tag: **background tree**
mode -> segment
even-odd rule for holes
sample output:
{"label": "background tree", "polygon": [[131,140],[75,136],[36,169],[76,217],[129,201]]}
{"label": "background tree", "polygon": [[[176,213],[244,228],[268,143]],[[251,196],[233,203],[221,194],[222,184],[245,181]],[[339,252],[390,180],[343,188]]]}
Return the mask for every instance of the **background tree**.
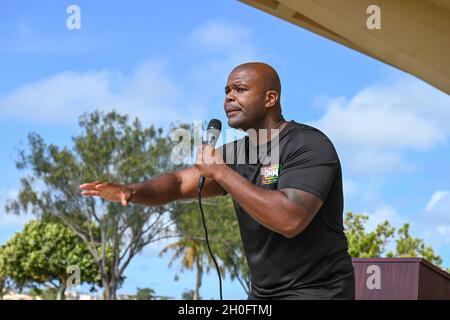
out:
{"label": "background tree", "polygon": [[[45,143],[42,137],[35,133],[29,135],[30,152],[20,151],[16,165],[18,169],[27,170],[27,175],[21,178],[21,187],[17,199],[7,202],[6,211],[18,214],[29,211],[41,218],[56,217],[83,240],[98,266],[104,291],[103,295],[104,299],[115,299],[117,290],[125,270],[134,256],[146,245],[159,240],[170,235],[171,222],[166,213],[174,205],[151,207],[132,205],[126,207],[97,198],[80,196],[79,184],[94,181],[113,181],[125,184],[133,183],[159,175],[166,171],[176,169],[170,160],[170,139],[163,135],[163,129],[156,129],[152,126],[144,129],[137,118],[130,124],[127,117],[114,112],[106,113],[93,112],[80,117],[79,124],[84,132],[73,137],[73,145],[71,149]],[[99,229],[99,239],[94,235],[94,227]],[[107,248],[112,248],[111,257],[107,253]]]}
{"label": "background tree", "polygon": [[8,289],[9,289],[8,284],[8,280],[4,267],[4,265],[1,258],[2,254],[2,247],[0,247],[0,300],[2,300],[4,295],[6,294]]}
{"label": "background tree", "polygon": [[68,279],[72,274],[67,271],[67,267],[72,266],[78,267],[80,271],[80,283],[95,285],[101,284],[101,278],[95,261],[89,252],[86,245],[70,230],[58,222],[38,221],[32,220],[25,225],[23,231],[16,233],[0,250],[0,262],[5,276],[12,280],[17,288],[22,289],[28,287],[39,291],[42,286],[53,288],[57,295],[57,299],[63,299]]}
{"label": "background tree", "polygon": [[223,267],[232,280],[237,280],[247,295],[250,290],[250,274],[240,234],[240,231],[233,203],[232,198],[229,195],[215,198],[213,202],[208,202],[205,206],[205,215],[210,216],[209,221],[211,232],[214,236],[214,249],[218,256],[223,263]]}
{"label": "background tree", "polygon": [[37,299],[48,300],[55,300],[59,299],[58,294],[59,291],[58,288],[49,287],[44,289],[36,287],[32,287],[27,293],[35,300]]}
{"label": "background tree", "polygon": [[[210,267],[208,264],[205,245],[204,241],[185,237],[183,237],[177,241],[164,247],[159,256],[163,255],[169,251],[175,251],[169,262],[169,267],[172,266],[173,262],[179,259],[180,260],[179,271],[182,272],[185,270],[191,270],[195,269],[196,277],[195,289],[193,291],[193,295],[192,300],[200,300],[200,293],[199,291],[202,283],[202,279],[204,272],[208,272]],[[178,280],[178,274],[175,275],[175,280]]]}
{"label": "background tree", "polygon": [[[235,214],[231,197],[227,196],[222,196],[202,200],[211,248],[218,262],[222,275],[228,274],[232,280],[237,280],[248,295],[250,283],[249,273],[246,259],[244,253],[240,236],[238,223]],[[171,212],[172,218],[175,221],[178,232],[181,236],[177,241],[167,246],[162,250],[161,255],[171,251],[175,251],[169,264],[171,264],[178,259],[180,263],[179,270],[182,271],[186,269],[191,270],[195,268],[196,274],[196,280],[192,298],[193,300],[200,299],[200,289],[204,273],[216,268],[215,267],[207,249],[205,236],[199,208],[197,200],[186,201]]]}
{"label": "background tree", "polygon": [[[423,240],[418,238],[412,237],[409,233],[409,224],[406,223],[401,226],[396,233],[396,228],[390,226],[389,222],[385,221],[377,226],[374,231],[366,232],[365,228],[365,224],[368,220],[368,216],[360,214],[354,214],[351,212],[346,212],[344,224],[349,246],[349,253],[351,257],[356,258],[385,257],[421,257],[441,268],[442,258],[436,254],[431,246],[426,246]],[[396,244],[395,251],[386,252],[386,247],[394,238]]]}
{"label": "background tree", "polygon": [[155,297],[155,290],[151,288],[137,288],[137,291],[135,297],[138,300],[153,300]]}
{"label": "background tree", "polygon": [[412,237],[409,233],[409,228],[410,224],[406,223],[399,229],[397,233],[398,237],[396,240],[396,248],[395,253],[390,252],[386,255],[389,257],[421,257],[434,264],[440,267],[443,261],[441,257],[436,254],[431,246],[426,246],[423,240],[418,238]]}
{"label": "background tree", "polygon": [[[368,216],[348,212],[345,216],[344,224],[349,246],[349,252],[351,256],[356,258],[383,257],[422,257],[441,268],[442,258],[434,253],[434,251],[430,246],[426,246],[423,240],[412,237],[409,233],[409,224],[404,224],[396,233],[396,228],[392,227],[388,221],[381,223],[372,231],[367,231],[365,225],[368,220]],[[248,267],[241,241],[238,224],[235,215],[232,201],[229,196],[203,199],[205,215],[212,249],[218,260],[222,270],[238,281],[248,295],[250,284],[250,279]],[[204,233],[197,201],[193,200],[177,207],[172,213],[173,219],[176,223],[178,232],[183,236],[165,248],[163,254],[173,249],[174,253],[172,262],[179,258],[180,268],[192,269],[196,266],[196,284],[193,290],[185,292],[188,299],[196,299],[200,297],[201,279],[204,273],[214,267],[207,251],[204,237]],[[391,244],[395,239],[396,247],[394,252],[387,251],[387,247]],[[201,262],[196,265],[194,261]]]}
{"label": "background tree", "polygon": [[[195,293],[195,291],[193,290],[185,290],[184,292],[183,290],[182,296],[182,300],[196,300],[194,299]],[[201,297],[198,297],[198,299],[201,299]]]}
{"label": "background tree", "polygon": [[366,232],[365,228],[365,224],[368,220],[368,216],[357,214],[353,214],[352,212],[348,212],[345,216],[344,223],[346,236],[347,236],[349,252],[350,256],[356,258],[361,258],[380,257],[382,256],[389,241],[393,236],[396,228],[390,226],[389,222],[386,221],[376,227],[374,231]]}
{"label": "background tree", "polygon": [[1,273],[0,276],[0,300],[2,300],[4,295],[6,294],[6,279]]}

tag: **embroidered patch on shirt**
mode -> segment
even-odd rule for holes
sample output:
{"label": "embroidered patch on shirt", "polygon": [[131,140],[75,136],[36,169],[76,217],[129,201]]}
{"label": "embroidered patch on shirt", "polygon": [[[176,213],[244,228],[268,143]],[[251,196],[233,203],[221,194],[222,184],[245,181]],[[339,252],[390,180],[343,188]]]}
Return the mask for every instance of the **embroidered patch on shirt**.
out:
{"label": "embroidered patch on shirt", "polygon": [[278,182],[279,176],[279,172],[281,168],[280,164],[274,164],[276,165],[261,167],[260,171],[261,179],[261,184],[264,185],[273,184]]}

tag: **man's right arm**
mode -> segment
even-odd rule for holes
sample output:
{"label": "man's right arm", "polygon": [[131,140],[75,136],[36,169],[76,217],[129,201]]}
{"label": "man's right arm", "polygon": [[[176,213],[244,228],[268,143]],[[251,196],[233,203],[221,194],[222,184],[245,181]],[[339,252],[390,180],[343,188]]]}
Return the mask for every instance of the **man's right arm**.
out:
{"label": "man's right arm", "polygon": [[[164,174],[156,178],[129,185],[123,185],[115,183],[98,181],[90,183],[85,183],[79,187],[83,190],[82,195],[87,196],[98,196],[110,201],[119,202],[126,206],[129,202],[139,204],[153,206],[165,204],[177,200],[194,198],[197,196],[198,182],[200,175],[198,171],[195,167],[191,167],[176,172]],[[202,190],[202,197],[209,197],[221,195],[225,193],[221,186],[211,179],[206,179],[205,184]]]}
{"label": "man's right arm", "polygon": [[[191,167],[176,172],[168,173],[162,175],[156,178],[144,181],[140,183],[132,184],[127,186],[132,190],[131,202],[139,204],[148,205],[152,206],[165,204],[177,200],[196,198],[198,193],[198,182],[200,175],[195,167]],[[202,190],[202,197],[209,197],[221,195],[225,193],[221,186],[211,179],[206,179],[205,184]]]}

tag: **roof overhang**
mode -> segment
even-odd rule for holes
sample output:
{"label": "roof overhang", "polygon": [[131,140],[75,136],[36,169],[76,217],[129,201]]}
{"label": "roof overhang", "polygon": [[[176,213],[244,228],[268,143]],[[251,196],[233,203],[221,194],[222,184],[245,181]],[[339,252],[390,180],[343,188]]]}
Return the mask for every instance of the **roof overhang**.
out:
{"label": "roof overhang", "polygon": [[[261,10],[372,57],[418,77],[450,95],[450,0],[239,0]],[[371,14],[367,9],[371,5],[379,5],[381,16],[381,29],[369,29],[366,22]]]}

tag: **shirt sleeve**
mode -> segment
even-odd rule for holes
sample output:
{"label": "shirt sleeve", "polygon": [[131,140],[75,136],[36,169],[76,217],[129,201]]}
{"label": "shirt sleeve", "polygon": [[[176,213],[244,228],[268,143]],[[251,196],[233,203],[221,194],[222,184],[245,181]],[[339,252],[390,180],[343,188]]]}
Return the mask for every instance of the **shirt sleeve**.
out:
{"label": "shirt sleeve", "polygon": [[277,186],[278,190],[289,188],[299,189],[313,194],[317,196],[323,201],[326,199],[334,179],[336,171],[339,166],[339,160],[336,152],[330,140],[324,136],[317,135],[314,137],[309,137],[306,143],[303,142],[299,147],[293,139],[286,151],[286,155],[281,165],[280,176]]}

